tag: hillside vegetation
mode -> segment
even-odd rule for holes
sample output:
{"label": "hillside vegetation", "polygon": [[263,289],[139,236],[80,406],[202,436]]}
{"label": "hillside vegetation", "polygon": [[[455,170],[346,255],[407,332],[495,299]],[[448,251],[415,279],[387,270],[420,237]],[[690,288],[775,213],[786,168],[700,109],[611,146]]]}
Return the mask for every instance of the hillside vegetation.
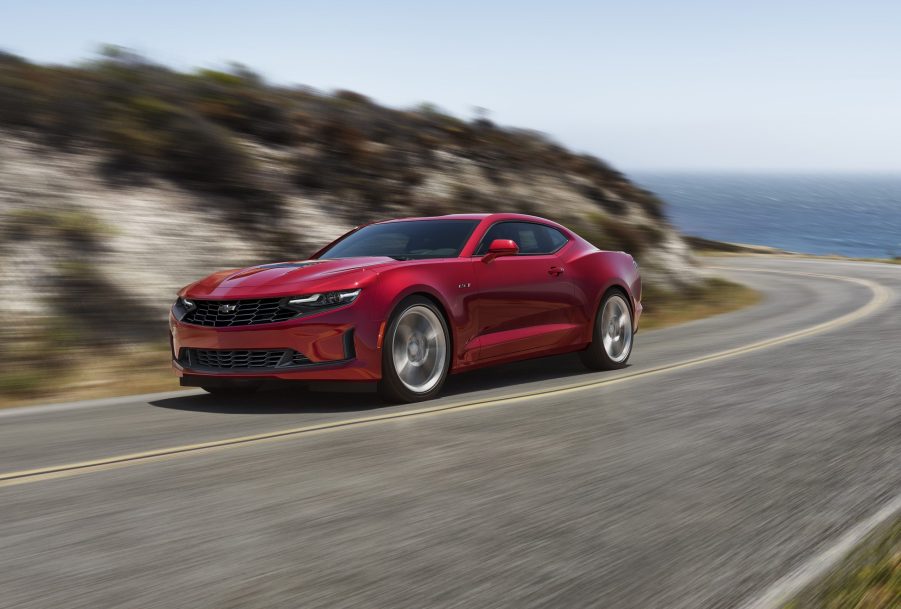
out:
{"label": "hillside vegetation", "polygon": [[463,121],[426,104],[408,111],[381,107],[362,95],[346,90],[324,95],[308,88],[272,87],[248,69],[238,66],[227,72],[210,70],[182,73],[152,63],[125,50],[110,47],[100,59],[77,66],[39,66],[12,55],[0,55],[0,124],[60,151],[78,151],[94,147],[103,157],[97,169],[111,185],[140,184],[150,176],[162,177],[187,190],[226,199],[232,218],[269,233],[285,252],[297,256],[288,236],[275,230],[292,194],[324,202],[336,217],[354,223],[402,213],[431,214],[468,211],[516,210],[560,217],[583,225],[590,236],[610,247],[642,254],[664,240],[662,202],[595,157],[571,153],[539,133],[498,127],[486,119]]}
{"label": "hillside vegetation", "polygon": [[0,355],[19,367],[0,374],[0,392],[34,386],[35,369],[63,370],[80,350],[130,347],[165,337],[165,315],[177,288],[213,270],[281,259],[300,259],[354,225],[381,218],[474,211],[518,211],[549,217],[566,224],[602,248],[629,251],[639,260],[650,292],[662,300],[702,293],[708,281],[680,236],[668,224],[661,201],[594,156],[571,152],[540,133],[496,125],[485,117],[464,121],[427,104],[411,109],[389,109],[354,91],[319,92],[306,87],[275,86],[238,64],[226,70],[175,71],[118,48],[109,48],[94,60],[71,66],[38,65],[16,56],[0,53],[0,279],[11,297],[0,300]]}

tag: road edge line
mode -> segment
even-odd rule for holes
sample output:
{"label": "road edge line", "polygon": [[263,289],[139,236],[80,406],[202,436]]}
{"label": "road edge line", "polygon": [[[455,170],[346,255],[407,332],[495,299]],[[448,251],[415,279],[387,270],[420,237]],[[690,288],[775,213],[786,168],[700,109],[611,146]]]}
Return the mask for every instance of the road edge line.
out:
{"label": "road edge line", "polygon": [[844,533],[830,546],[819,552],[770,586],[761,594],[739,606],[739,609],[781,609],[799,593],[824,576],[844,559],[881,525],[901,512],[901,493],[899,493],[873,515],[855,525]]}

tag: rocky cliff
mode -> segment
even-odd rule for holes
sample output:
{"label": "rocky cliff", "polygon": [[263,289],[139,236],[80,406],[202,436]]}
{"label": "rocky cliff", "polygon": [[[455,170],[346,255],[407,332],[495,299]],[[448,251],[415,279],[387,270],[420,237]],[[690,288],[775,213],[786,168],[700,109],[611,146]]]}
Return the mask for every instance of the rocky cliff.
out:
{"label": "rocky cliff", "polygon": [[345,91],[332,94],[270,86],[242,67],[230,72],[178,73],[126,54],[112,52],[95,62],[75,67],[42,67],[14,57],[0,55],[0,280],[5,296],[0,302],[3,328],[28,327],[28,320],[57,320],[57,332],[76,331],[76,340],[99,343],[113,337],[139,340],[156,332],[178,287],[215,269],[304,256],[356,224],[373,219],[470,211],[518,211],[549,217],[566,224],[602,248],[627,250],[639,259],[646,282],[672,290],[689,289],[704,279],[683,239],[667,222],[663,203],[597,158],[571,152],[538,133],[498,126],[483,118],[466,122],[427,106],[405,111],[382,107],[361,95]]}

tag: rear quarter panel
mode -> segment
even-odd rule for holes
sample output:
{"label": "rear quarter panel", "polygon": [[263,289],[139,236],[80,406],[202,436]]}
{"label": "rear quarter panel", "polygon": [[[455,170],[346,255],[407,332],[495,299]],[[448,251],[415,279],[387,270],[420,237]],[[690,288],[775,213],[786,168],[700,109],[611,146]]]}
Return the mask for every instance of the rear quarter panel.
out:
{"label": "rear quarter panel", "polygon": [[573,249],[567,264],[567,271],[573,284],[576,296],[582,305],[586,323],[586,341],[590,341],[595,316],[599,308],[602,297],[611,288],[615,286],[621,288],[628,296],[633,313],[633,329],[637,329],[638,321],[641,311],[641,282],[639,269],[632,256],[624,252],[599,250],[586,243],[584,245]]}

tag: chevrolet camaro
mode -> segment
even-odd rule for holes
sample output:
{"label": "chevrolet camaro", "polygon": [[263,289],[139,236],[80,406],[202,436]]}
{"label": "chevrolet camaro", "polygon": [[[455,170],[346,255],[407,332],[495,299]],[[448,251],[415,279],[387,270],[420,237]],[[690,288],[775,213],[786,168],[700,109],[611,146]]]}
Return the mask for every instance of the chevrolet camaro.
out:
{"label": "chevrolet camaro", "polygon": [[215,273],[180,290],[169,319],[173,366],[183,385],[201,387],[210,392],[251,392],[268,380],[375,382],[383,398],[396,402],[422,401],[438,395],[448,375],[484,366],[575,351],[589,369],[621,369],[629,359],[642,310],[639,265],[626,253],[600,250],[560,224],[537,217],[507,213],[454,215],[376,222],[350,231],[305,260],[274,263]]}

